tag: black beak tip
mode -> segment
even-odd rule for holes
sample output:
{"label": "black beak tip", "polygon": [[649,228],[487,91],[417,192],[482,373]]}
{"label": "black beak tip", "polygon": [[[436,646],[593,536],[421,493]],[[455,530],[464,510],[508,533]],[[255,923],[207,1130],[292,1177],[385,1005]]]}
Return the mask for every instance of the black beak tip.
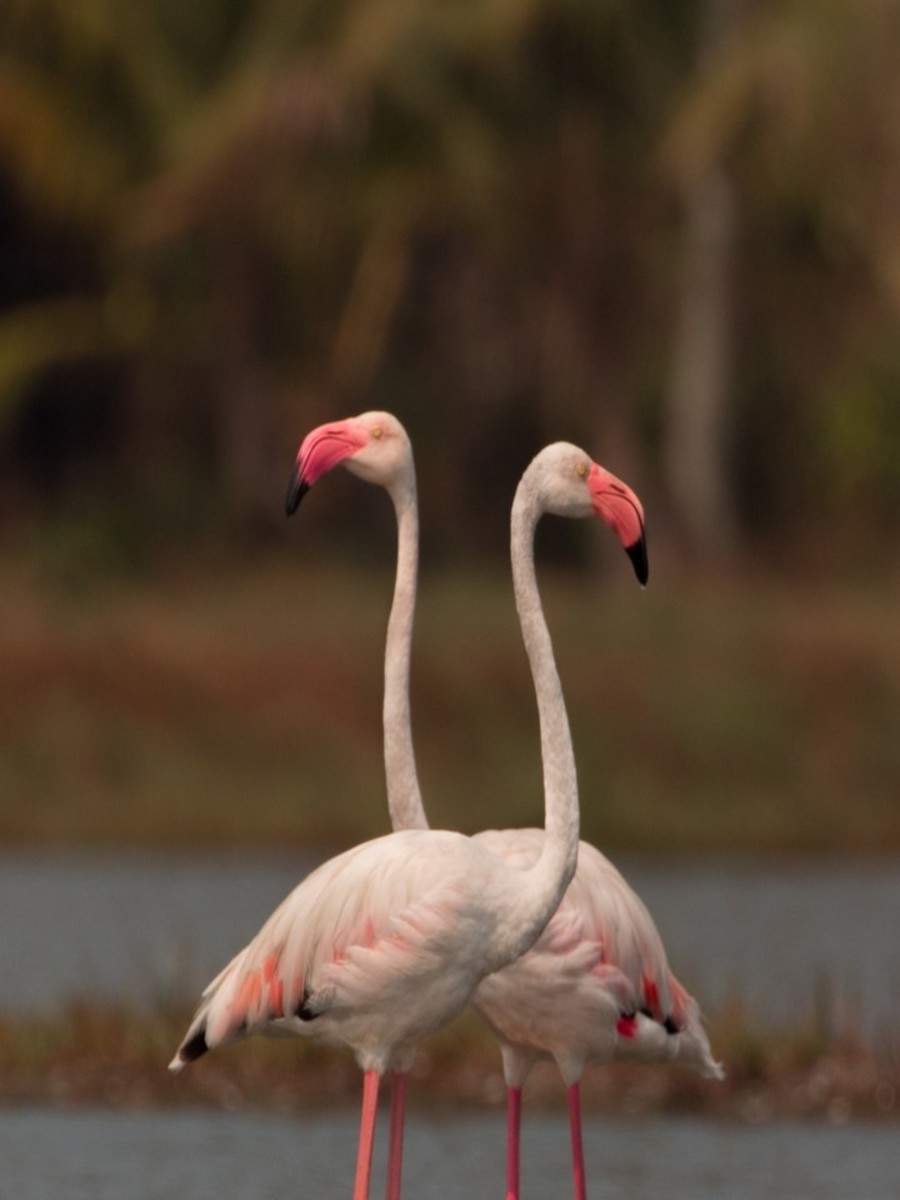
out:
{"label": "black beak tip", "polygon": [[302,481],[298,474],[292,476],[288,489],[285,502],[285,510],[288,517],[292,516],[298,508],[304,496],[309,490],[309,485]]}
{"label": "black beak tip", "polygon": [[642,532],[640,539],[625,549],[632,563],[637,578],[642,587],[647,585],[649,574],[649,566],[645,536]]}

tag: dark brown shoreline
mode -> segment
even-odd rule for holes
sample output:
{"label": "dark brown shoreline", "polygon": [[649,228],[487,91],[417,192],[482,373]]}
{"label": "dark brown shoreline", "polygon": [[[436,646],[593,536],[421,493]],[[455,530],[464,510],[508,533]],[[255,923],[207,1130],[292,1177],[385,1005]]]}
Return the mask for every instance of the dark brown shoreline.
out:
{"label": "dark brown shoreline", "polygon": [[[124,1009],[78,1003],[52,1018],[0,1018],[0,1106],[96,1106],[127,1110],[180,1106],[301,1112],[355,1103],[359,1076],[350,1055],[284,1040],[255,1039],[208,1057],[176,1077],[165,1068],[186,1021],[187,1012],[138,1013]],[[729,1075],[724,1084],[702,1079],[684,1068],[619,1065],[588,1070],[583,1087],[584,1107],[591,1113],[629,1118],[664,1112],[753,1123],[782,1119],[805,1119],[840,1124],[853,1120],[897,1121],[900,1117],[900,1062],[889,1052],[877,1057],[873,1049],[848,1035],[824,1041],[809,1030],[760,1032],[733,1018],[711,1024],[713,1044]],[[416,1104],[429,1110],[500,1107],[504,1090],[497,1049],[474,1018],[467,1017],[423,1047],[414,1071],[412,1090]],[[555,1110],[563,1106],[563,1090],[552,1064],[539,1064],[528,1083],[526,1104],[539,1110]]]}

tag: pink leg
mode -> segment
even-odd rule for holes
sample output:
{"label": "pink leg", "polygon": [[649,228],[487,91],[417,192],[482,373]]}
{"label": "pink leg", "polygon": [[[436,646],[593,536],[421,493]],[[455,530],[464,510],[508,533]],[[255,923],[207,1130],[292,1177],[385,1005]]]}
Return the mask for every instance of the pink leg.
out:
{"label": "pink leg", "polygon": [[376,1071],[370,1070],[364,1073],[361,1119],[356,1172],[353,1195],[353,1200],[368,1200],[374,1138],[380,1077]]}
{"label": "pink leg", "polygon": [[586,1184],[582,1137],[582,1128],[580,1094],[580,1086],[577,1082],[568,1088],[567,1095],[570,1124],[571,1145],[572,1151],[574,1194],[575,1200],[586,1200]]}
{"label": "pink leg", "polygon": [[401,1185],[406,1091],[408,1076],[406,1072],[394,1072],[392,1078],[388,1170],[386,1200],[401,1200]]}
{"label": "pink leg", "polygon": [[507,1092],[507,1147],[506,1170],[506,1200],[519,1200],[520,1181],[519,1177],[521,1108],[522,1096],[522,1087],[508,1087]]}

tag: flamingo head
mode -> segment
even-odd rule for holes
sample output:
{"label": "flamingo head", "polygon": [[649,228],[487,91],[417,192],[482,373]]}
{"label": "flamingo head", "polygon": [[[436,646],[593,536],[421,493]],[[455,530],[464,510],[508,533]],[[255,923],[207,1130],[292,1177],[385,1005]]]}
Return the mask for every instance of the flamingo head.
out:
{"label": "flamingo head", "polygon": [[412,471],[412,454],[410,441],[403,426],[392,414],[385,412],[368,412],[359,416],[322,425],[312,430],[303,440],[297,453],[286,496],[286,510],[288,517],[295,512],[307,491],[323,476],[340,463],[344,463],[348,470],[369,482],[378,484],[389,489]]}
{"label": "flamingo head", "polygon": [[595,515],[600,517],[615,533],[630,559],[639,582],[645,586],[649,575],[643,505],[633,490],[576,446],[566,443],[556,443],[545,448],[535,459],[530,470],[535,473],[544,510],[559,516],[579,518]]}

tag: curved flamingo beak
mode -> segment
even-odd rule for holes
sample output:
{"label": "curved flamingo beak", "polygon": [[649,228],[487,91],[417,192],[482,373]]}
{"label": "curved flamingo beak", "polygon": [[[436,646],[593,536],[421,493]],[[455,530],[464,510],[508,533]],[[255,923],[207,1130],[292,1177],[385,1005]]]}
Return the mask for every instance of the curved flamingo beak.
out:
{"label": "curved flamingo beak", "polygon": [[291,516],[297,509],[307,491],[324,475],[345,459],[356,453],[368,443],[368,433],[360,423],[353,418],[325,424],[311,431],[304,439],[299,448],[289,482],[285,505],[287,515]]}
{"label": "curved flamingo beak", "polygon": [[634,491],[597,463],[593,463],[588,476],[588,484],[596,513],[616,534],[632,562],[638,580],[642,586],[646,585],[649,574],[643,506]]}

